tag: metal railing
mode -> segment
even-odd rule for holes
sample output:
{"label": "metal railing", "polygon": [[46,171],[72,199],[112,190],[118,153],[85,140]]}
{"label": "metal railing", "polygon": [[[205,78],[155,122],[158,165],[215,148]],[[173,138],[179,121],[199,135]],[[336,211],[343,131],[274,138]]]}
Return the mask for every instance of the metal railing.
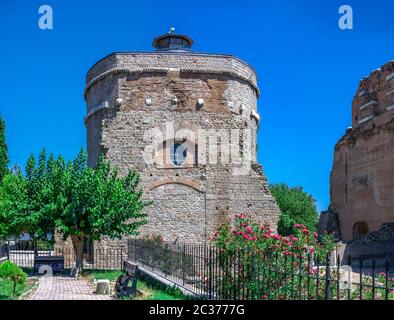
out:
{"label": "metal railing", "polygon": [[[379,257],[379,261],[369,257],[342,260],[338,257],[328,255],[323,257],[310,254],[284,254],[279,252],[259,251],[230,251],[207,245],[180,243],[176,244],[144,239],[133,239],[128,241],[127,247],[111,248],[96,248],[85,254],[83,265],[84,269],[110,270],[122,270],[123,260],[129,260],[165,279],[205,299],[234,300],[394,300],[394,267],[390,260]],[[29,268],[34,267],[34,257],[38,255],[54,255],[64,256],[65,269],[75,267],[75,255],[71,248],[61,248],[47,244],[5,243],[0,245],[0,260],[8,259],[22,267]]]}
{"label": "metal railing", "polygon": [[[322,257],[310,254],[295,254],[285,255],[281,253],[273,252],[240,251],[226,252],[214,247],[192,244],[177,244],[154,242],[144,239],[134,239],[129,241],[129,259],[153,272],[190,291],[207,299],[234,300],[394,300],[394,278],[391,278],[392,270],[392,264],[387,260],[383,267],[378,267],[374,261],[367,268],[362,257],[351,261],[343,261],[338,257],[333,258],[329,255]],[[357,265],[352,270],[351,265]]]}
{"label": "metal railing", "polygon": [[0,262],[1,262],[8,259],[9,258],[9,254],[8,247],[7,243],[0,243]]}
{"label": "metal railing", "polygon": [[[36,242],[30,241],[10,241],[0,246],[0,259],[1,257],[1,252],[5,251],[4,258],[8,259],[17,265],[24,268],[34,268],[34,256],[64,256],[64,269],[70,269],[76,267],[75,254],[74,250],[69,247],[61,247],[57,246],[52,243],[43,241]],[[127,248],[122,247],[118,248],[102,248],[92,249],[84,253],[83,262],[83,268],[86,269],[109,270],[121,270],[123,261],[127,258]]]}

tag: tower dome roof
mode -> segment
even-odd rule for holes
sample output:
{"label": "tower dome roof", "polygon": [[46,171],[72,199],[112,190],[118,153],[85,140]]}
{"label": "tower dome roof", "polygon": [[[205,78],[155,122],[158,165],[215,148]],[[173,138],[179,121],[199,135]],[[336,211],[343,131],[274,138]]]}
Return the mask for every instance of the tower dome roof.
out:
{"label": "tower dome roof", "polygon": [[154,38],[152,46],[157,49],[155,51],[175,51],[173,52],[182,51],[191,52],[191,48],[193,43],[192,39],[186,35],[175,33],[174,34],[175,28],[171,28],[168,33]]}

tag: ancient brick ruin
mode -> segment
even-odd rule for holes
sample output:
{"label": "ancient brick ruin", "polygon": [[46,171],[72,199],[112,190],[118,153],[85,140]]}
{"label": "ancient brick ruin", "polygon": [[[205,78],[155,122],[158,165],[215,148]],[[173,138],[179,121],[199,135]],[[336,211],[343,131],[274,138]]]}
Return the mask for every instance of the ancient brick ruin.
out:
{"label": "ancient brick ruin", "polygon": [[[347,250],[351,252],[351,247],[358,248],[353,250],[355,254],[360,255],[364,249],[364,254],[374,253],[367,248],[373,248],[372,243],[365,245],[370,239],[382,239],[386,236],[378,236],[379,232],[385,233],[393,228],[383,227],[388,223],[394,223],[394,60],[384,65],[360,81],[359,87],[353,100],[352,113],[352,128],[348,128],[345,135],[338,142],[335,147],[334,162],[331,174],[331,187],[330,191],[331,199],[330,212],[322,214],[320,221],[320,230],[329,229],[336,232],[345,241],[353,240]],[[362,237],[372,232],[374,236]],[[388,235],[387,240],[394,237]],[[335,228],[336,218],[338,221]],[[380,247],[384,247],[381,243]]]}
{"label": "ancient brick ruin", "polygon": [[[143,228],[143,234],[159,234],[169,241],[204,242],[222,221],[224,213],[235,214],[239,213],[252,214],[262,222],[268,222],[275,228],[278,218],[279,210],[267,187],[267,180],[260,165],[256,161],[256,141],[260,118],[257,112],[257,101],[259,94],[255,70],[250,66],[232,55],[196,53],[191,50],[192,40],[186,36],[171,33],[154,39],[155,52],[120,52],[111,54],[96,63],[88,72],[85,93],[87,108],[86,124],[87,130],[87,145],[90,165],[94,166],[100,153],[104,153],[109,160],[120,169],[121,174],[126,174],[129,169],[137,169],[141,175],[141,182],[146,199],[153,200],[153,205],[147,209],[150,223]],[[239,163],[224,164],[219,160],[226,155],[223,150],[218,152],[219,158],[216,164],[206,160],[202,147],[215,133],[222,144],[226,144],[224,137],[231,131],[242,132],[247,128],[250,133],[250,140],[240,136],[239,143],[243,148],[250,147],[250,170],[245,173],[236,170],[241,168]],[[147,146],[155,139],[146,134],[152,129],[165,132],[169,125],[176,134],[174,139],[161,141],[158,147],[148,152],[154,161],[146,161]],[[197,134],[198,130],[207,133],[207,140],[194,140],[187,135],[191,132]],[[209,154],[218,142],[214,142],[205,152]],[[189,133],[179,133],[186,128]]]}

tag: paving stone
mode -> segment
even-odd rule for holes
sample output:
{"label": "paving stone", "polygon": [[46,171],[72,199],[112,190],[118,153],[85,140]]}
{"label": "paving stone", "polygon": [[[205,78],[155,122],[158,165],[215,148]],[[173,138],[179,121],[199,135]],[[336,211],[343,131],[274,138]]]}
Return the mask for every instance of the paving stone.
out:
{"label": "paving stone", "polygon": [[51,278],[47,277],[41,277],[37,288],[32,294],[29,298],[29,300],[114,300],[110,295],[98,295],[94,294],[95,287],[84,279],[67,277],[56,276]]}

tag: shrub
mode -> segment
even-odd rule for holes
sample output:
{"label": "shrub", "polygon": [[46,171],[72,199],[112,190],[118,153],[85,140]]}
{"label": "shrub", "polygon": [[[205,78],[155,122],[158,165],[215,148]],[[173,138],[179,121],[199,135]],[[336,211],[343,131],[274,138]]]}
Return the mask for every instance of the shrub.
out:
{"label": "shrub", "polygon": [[[292,275],[306,273],[311,275],[317,272],[324,273],[324,266],[329,255],[335,247],[332,235],[328,234],[324,235],[321,244],[318,240],[317,234],[308,230],[305,225],[299,224],[294,225],[295,234],[285,237],[274,233],[268,224],[260,225],[247,216],[241,214],[236,216],[233,222],[227,221],[219,227],[217,231],[211,239],[219,255],[219,262],[221,271],[216,282],[220,287],[222,298],[247,297],[253,299],[262,299],[262,295],[266,295],[266,299],[301,299],[307,295],[314,299],[324,296],[324,289],[322,280],[318,285],[309,282],[308,277],[291,277]],[[300,288],[298,291],[293,288]]]}
{"label": "shrub", "polygon": [[302,187],[296,187],[292,188],[284,184],[274,184],[270,186],[270,190],[276,201],[281,211],[280,218],[278,224],[278,233],[282,235],[290,235],[295,233],[294,225],[301,224],[305,225],[311,232],[315,231],[318,219],[318,215],[315,204],[315,199],[310,195],[304,191]]}
{"label": "shrub", "polygon": [[27,277],[26,273],[23,272],[22,269],[17,266],[8,260],[0,264],[0,278],[4,279],[5,280],[9,280],[13,282],[13,296],[15,296],[16,290],[16,286],[17,284],[22,285],[25,283]]}

